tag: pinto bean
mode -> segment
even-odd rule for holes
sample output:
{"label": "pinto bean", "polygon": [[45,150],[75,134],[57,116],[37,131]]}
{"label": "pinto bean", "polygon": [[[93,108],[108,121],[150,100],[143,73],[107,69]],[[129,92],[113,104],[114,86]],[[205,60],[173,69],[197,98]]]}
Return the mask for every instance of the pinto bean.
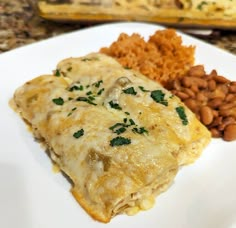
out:
{"label": "pinto bean", "polygon": [[192,77],[192,83],[198,86],[198,88],[207,88],[207,84],[208,85],[206,81],[207,80],[205,80],[201,78],[196,77]]}
{"label": "pinto bean", "polygon": [[183,86],[187,88],[188,88],[192,86],[192,82],[190,77],[183,77],[182,82]]}
{"label": "pinto bean", "polygon": [[216,128],[211,128],[210,130],[212,137],[216,138],[220,138],[222,135],[220,131]]}
{"label": "pinto bean", "polygon": [[210,81],[209,79],[208,86],[208,87],[210,91],[214,91],[216,88],[216,81],[212,79]]}
{"label": "pinto bean", "polygon": [[[174,92],[185,104],[190,110],[194,112],[196,116],[211,132],[213,137],[221,137],[226,140],[230,140],[228,134],[226,130],[229,125],[236,124],[236,81],[231,81],[226,78],[222,76],[218,75],[216,70],[212,70],[210,74],[206,74],[203,66],[196,66],[191,68],[189,72],[185,76],[178,80],[172,88],[174,87]],[[232,133],[232,130],[228,131]]]}
{"label": "pinto bean", "polygon": [[230,81],[230,85],[232,85],[236,86],[236,81],[232,81],[231,83]]}
{"label": "pinto bean", "polygon": [[195,93],[189,88],[185,88],[182,90],[192,98],[196,97],[195,96]]}
{"label": "pinto bean", "polygon": [[226,78],[222,76],[216,75],[214,77],[213,75],[214,80],[218,83],[227,83],[231,81]]}
{"label": "pinto bean", "polygon": [[204,106],[200,108],[200,117],[203,124],[208,125],[212,123],[213,119],[214,118],[213,113],[211,108],[207,106]]}
{"label": "pinto bean", "polygon": [[204,102],[208,100],[208,98],[202,93],[198,93],[196,97],[197,100],[201,102]]}
{"label": "pinto bean", "polygon": [[214,118],[218,117],[219,115],[218,111],[213,109],[212,111],[213,113]]}
{"label": "pinto bean", "polygon": [[181,90],[181,85],[179,80],[177,79],[173,81],[173,88],[177,90]]}
{"label": "pinto bean", "polygon": [[227,125],[236,123],[235,119],[232,117],[227,117],[223,119],[221,124],[218,126],[218,130],[223,131],[224,131],[224,130]]}
{"label": "pinto bean", "polygon": [[215,99],[211,99],[208,103],[208,106],[214,109],[220,107],[218,106],[223,105],[223,99],[221,98],[213,98]]}
{"label": "pinto bean", "polygon": [[223,139],[227,141],[229,141],[236,140],[236,124],[230,124],[226,126],[224,132]]}
{"label": "pinto bean", "polygon": [[232,116],[232,117],[236,118],[236,107],[233,108],[225,109],[219,111],[219,113],[221,116],[226,117]]}
{"label": "pinto bean", "polygon": [[197,85],[193,85],[189,88],[195,93],[198,93],[199,91],[199,89]]}
{"label": "pinto bean", "polygon": [[230,85],[229,90],[230,93],[236,93],[236,85]]}
{"label": "pinto bean", "polygon": [[223,102],[223,104],[219,106],[219,110],[225,110],[233,108],[236,104],[232,103],[226,103],[224,104]]}
{"label": "pinto bean", "polygon": [[196,113],[198,110],[198,105],[196,101],[196,100],[190,98],[184,101],[184,102],[187,107],[192,111]]}
{"label": "pinto bean", "polygon": [[230,93],[226,95],[225,100],[227,102],[228,102],[235,98],[236,97],[235,94]]}
{"label": "pinto bean", "polygon": [[179,91],[178,91],[174,94],[177,96],[182,100],[184,101],[185,100],[190,97],[189,96],[189,95],[183,92]]}
{"label": "pinto bean", "polygon": [[194,67],[190,68],[189,73],[188,71],[189,76],[201,77],[205,75],[205,73],[204,66],[202,65],[195,65],[197,66],[192,66]]}

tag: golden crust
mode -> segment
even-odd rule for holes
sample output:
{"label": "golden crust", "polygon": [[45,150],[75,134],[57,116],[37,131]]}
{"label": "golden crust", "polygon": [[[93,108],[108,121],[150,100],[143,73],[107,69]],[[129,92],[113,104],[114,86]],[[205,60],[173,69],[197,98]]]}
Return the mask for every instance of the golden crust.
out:
{"label": "golden crust", "polygon": [[38,4],[39,14],[43,17],[47,19],[61,21],[101,21],[132,20],[137,21],[137,20],[162,23],[167,24],[175,24],[187,26],[195,26],[235,28],[236,26],[236,0],[208,0],[204,1],[200,0],[182,0],[176,1],[172,0],[168,1],[127,1],[123,0],[116,4],[116,1],[112,1],[108,4],[104,5],[102,3],[93,5],[94,4],[83,4],[74,2],[73,4],[52,4],[41,1]]}

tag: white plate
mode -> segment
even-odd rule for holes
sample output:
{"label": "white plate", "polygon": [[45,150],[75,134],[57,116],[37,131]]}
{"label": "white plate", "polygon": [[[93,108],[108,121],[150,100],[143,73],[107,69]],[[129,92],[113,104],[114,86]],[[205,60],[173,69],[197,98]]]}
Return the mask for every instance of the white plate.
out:
{"label": "white plate", "polygon": [[[34,139],[19,116],[9,108],[8,103],[13,94],[15,89],[27,81],[41,74],[50,73],[61,59],[73,56],[81,56],[100,49],[100,47],[107,46],[116,39],[121,32],[131,33],[136,32],[141,34],[146,38],[156,30],[162,28],[156,25],[137,23],[114,23],[82,30],[57,37],[20,48],[0,55],[0,137],[1,141],[0,158],[0,228],[73,228],[83,227],[90,228],[94,227],[119,228],[135,227],[164,228],[228,228],[236,227],[236,142],[225,142],[221,140],[213,140],[196,163],[187,167],[182,168],[178,174],[173,185],[169,190],[158,197],[154,208],[131,217],[124,215],[117,216],[108,224],[103,224],[93,221],[81,208],[69,191],[70,185],[60,173],[53,173],[50,160],[38,143]],[[191,44],[196,45],[196,63],[204,63],[207,70],[217,69],[219,73],[233,80],[235,75],[236,57],[214,47],[185,35],[181,35],[185,44]]]}

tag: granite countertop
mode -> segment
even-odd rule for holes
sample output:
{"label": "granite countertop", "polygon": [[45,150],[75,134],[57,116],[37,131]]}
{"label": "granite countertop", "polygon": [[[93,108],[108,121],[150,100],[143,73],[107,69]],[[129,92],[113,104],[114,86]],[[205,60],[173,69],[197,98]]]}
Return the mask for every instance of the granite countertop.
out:
{"label": "granite countertop", "polygon": [[[50,21],[45,20],[39,17],[35,7],[37,0],[1,0],[0,5],[0,53],[31,43],[51,37],[71,31],[79,29],[89,25],[81,25],[78,23],[73,24],[65,23],[58,23]],[[200,38],[208,42],[226,50],[232,53],[236,54],[236,31],[217,30],[213,30],[210,35],[206,36],[200,36]]]}

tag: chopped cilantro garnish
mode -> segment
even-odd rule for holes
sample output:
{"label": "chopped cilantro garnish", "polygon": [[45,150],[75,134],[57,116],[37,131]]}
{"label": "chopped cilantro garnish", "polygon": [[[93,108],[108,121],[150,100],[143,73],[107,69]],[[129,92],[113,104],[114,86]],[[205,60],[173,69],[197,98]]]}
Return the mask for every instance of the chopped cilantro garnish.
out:
{"label": "chopped cilantro garnish", "polygon": [[176,112],[177,112],[179,117],[182,121],[183,126],[184,125],[187,125],[188,124],[188,120],[186,115],[185,110],[183,106],[180,106],[176,108]]}
{"label": "chopped cilantro garnish", "polygon": [[130,115],[130,113],[129,112],[125,112],[126,115]]}
{"label": "chopped cilantro garnish", "polygon": [[75,100],[79,101],[86,102],[93,105],[97,105],[97,104],[92,102],[89,98],[85,97],[79,97]]}
{"label": "chopped cilantro garnish", "polygon": [[122,109],[119,105],[118,103],[114,103],[113,101],[110,101],[109,104],[111,108],[119,110],[123,110]]}
{"label": "chopped cilantro garnish", "polygon": [[60,77],[61,76],[59,68],[58,70],[57,68],[54,75],[58,77]]}
{"label": "chopped cilantro garnish", "polygon": [[91,95],[92,93],[92,91],[89,91],[85,94],[87,95]]}
{"label": "chopped cilantro garnish", "polygon": [[137,93],[133,87],[129,87],[129,88],[123,90],[124,93],[132,95],[136,95]]}
{"label": "chopped cilantro garnish", "polygon": [[197,7],[198,10],[202,10],[204,5],[205,5],[209,4],[205,1],[202,1]]}
{"label": "chopped cilantro garnish", "polygon": [[118,135],[126,131],[126,126],[122,123],[118,123],[109,128],[111,130],[113,131],[111,132],[118,134]]}
{"label": "chopped cilantro garnish", "polygon": [[75,90],[79,90],[82,91],[83,89],[83,85],[78,86],[76,85],[75,85],[71,87],[70,86],[69,91],[71,91],[71,92]]}
{"label": "chopped cilantro garnish", "polygon": [[143,86],[139,86],[139,89],[144,92],[150,92],[150,91],[145,89]]}
{"label": "chopped cilantro garnish", "polygon": [[97,92],[97,95],[101,95],[104,91],[106,89],[103,88],[101,89]]}
{"label": "chopped cilantro garnish", "polygon": [[72,114],[72,112],[76,110],[78,108],[76,107],[75,107],[71,109],[71,112],[69,112],[67,116],[73,115]]}
{"label": "chopped cilantro garnish", "polygon": [[165,106],[168,106],[168,104],[167,100],[164,99],[165,94],[161,91],[163,90],[155,90],[151,92],[151,98],[156,102],[161,104]]}
{"label": "chopped cilantro garnish", "polygon": [[130,139],[119,136],[115,138],[113,138],[110,142],[110,146],[114,147],[115,146],[119,146],[131,144],[131,140]]}
{"label": "chopped cilantro garnish", "polygon": [[99,80],[99,81],[92,84],[93,85],[97,88],[101,87],[100,86],[103,82],[103,80]]}
{"label": "chopped cilantro garnish", "polygon": [[125,127],[121,127],[117,129],[113,132],[116,133],[118,135],[125,132],[126,130],[126,128]]}
{"label": "chopped cilantro garnish", "polygon": [[69,101],[74,99],[71,97],[68,98]]}
{"label": "chopped cilantro garnish", "polygon": [[131,119],[129,119],[130,125],[135,125],[135,122]]}
{"label": "chopped cilantro garnish", "polygon": [[92,58],[84,58],[80,60],[83,61],[85,61],[83,62],[88,61],[99,60],[99,58],[94,57]]}
{"label": "chopped cilantro garnish", "polygon": [[144,127],[136,128],[136,127],[131,130],[134,132],[140,134],[148,133],[148,132]]}
{"label": "chopped cilantro garnish", "polygon": [[91,101],[95,100],[95,97],[91,96],[88,96],[88,99]]}
{"label": "chopped cilantro garnish", "polygon": [[113,131],[115,128],[120,127],[125,127],[125,124],[123,123],[117,123],[115,124],[109,128],[109,129]]}
{"label": "chopped cilantro garnish", "polygon": [[53,102],[58,105],[63,105],[64,103],[64,102],[63,98],[60,97],[52,99]]}
{"label": "chopped cilantro garnish", "polygon": [[77,139],[84,135],[84,131],[85,130],[81,129],[79,130],[73,134],[73,137]]}

